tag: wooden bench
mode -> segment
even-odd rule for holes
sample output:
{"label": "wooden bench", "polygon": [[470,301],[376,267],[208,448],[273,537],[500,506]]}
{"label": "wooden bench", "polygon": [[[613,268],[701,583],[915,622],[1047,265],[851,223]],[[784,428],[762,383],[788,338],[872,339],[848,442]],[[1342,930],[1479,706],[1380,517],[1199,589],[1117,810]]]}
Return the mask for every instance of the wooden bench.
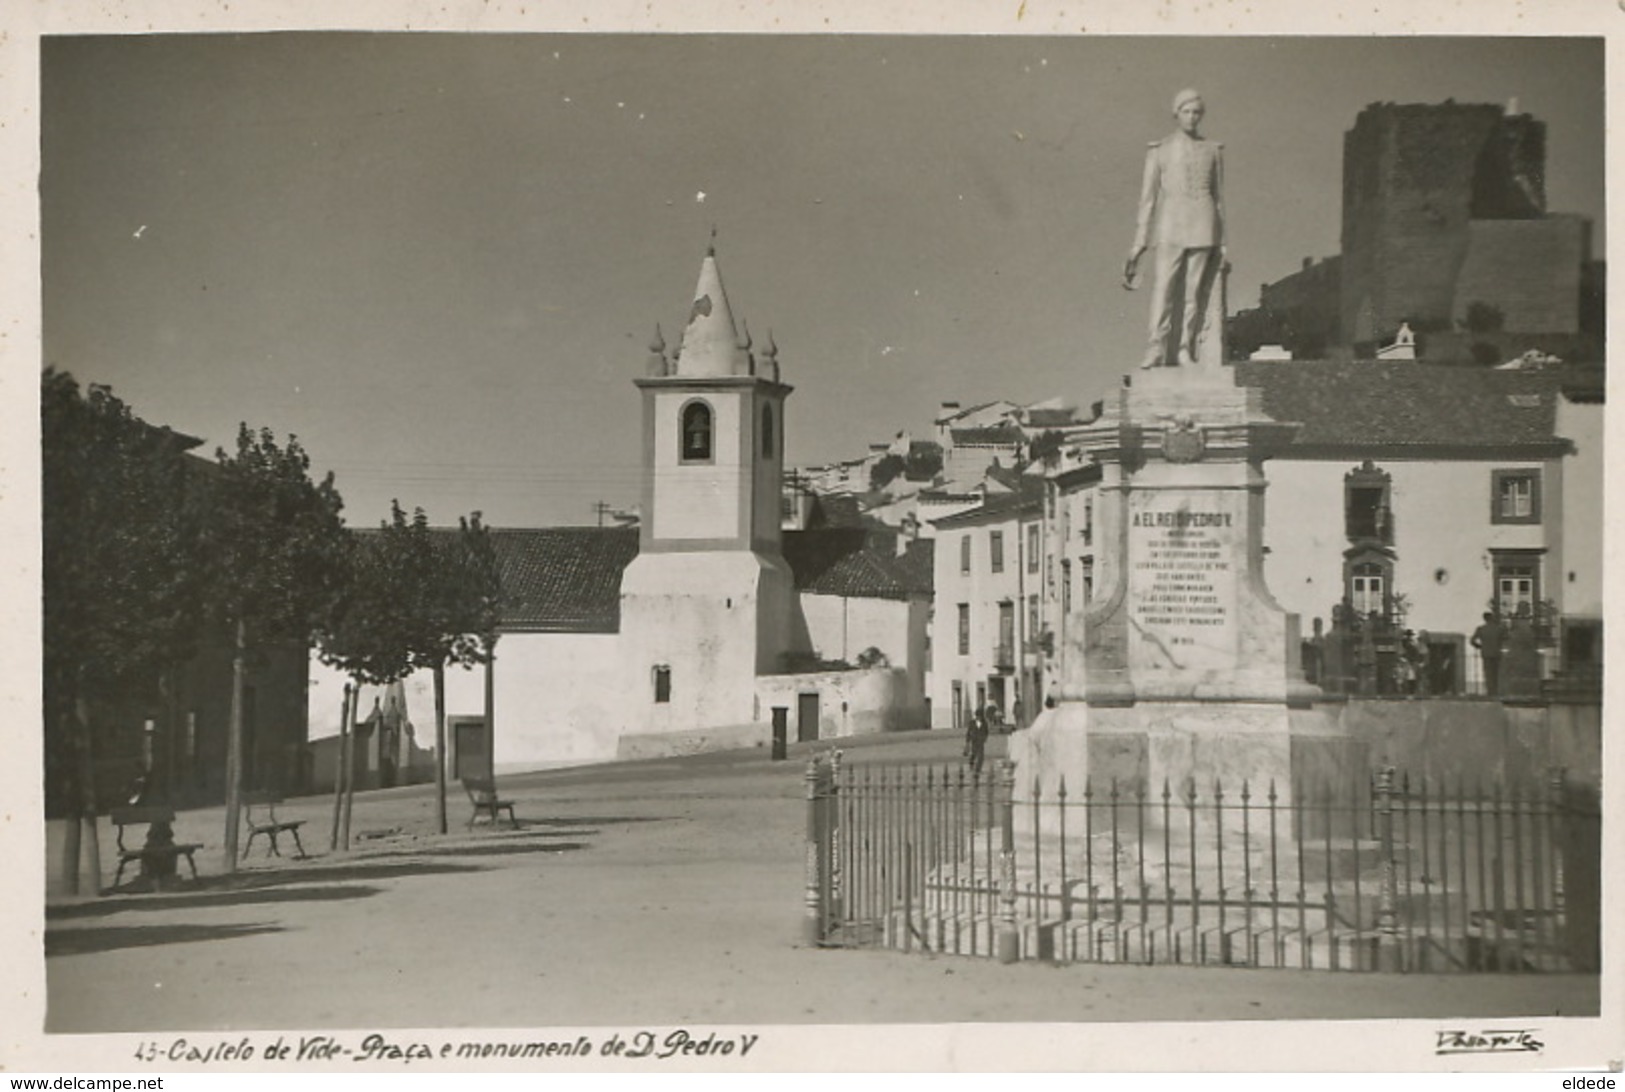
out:
{"label": "wooden bench", "polygon": [[[202,844],[174,842],[171,830],[176,815],[171,807],[158,805],[134,805],[111,809],[109,816],[117,831],[118,864],[113,887],[119,887],[125,866],[132,862],[140,862],[142,873],[152,878],[155,891],[159,889],[163,878],[177,872],[177,859],[184,856],[190,868],[193,880],[198,876],[193,856]],[[133,827],[145,828],[142,845],[126,846],[126,831]],[[163,826],[156,839],[152,835],[154,826]]]}
{"label": "wooden bench", "polygon": [[468,826],[471,828],[478,823],[482,814],[489,814],[491,825],[495,825],[501,812],[506,812],[510,824],[517,829],[519,825],[514,813],[513,801],[500,798],[495,787],[494,779],[487,777],[463,777],[462,783],[469,797],[473,809]]}
{"label": "wooden bench", "polygon": [[243,800],[243,818],[249,833],[240,853],[245,858],[256,836],[265,835],[268,844],[267,855],[281,856],[278,841],[281,834],[292,834],[300,859],[306,857],[299,834],[299,828],[304,824],[304,820],[280,820],[276,813],[276,806],[282,802],[280,797],[272,793],[257,791],[245,793]]}

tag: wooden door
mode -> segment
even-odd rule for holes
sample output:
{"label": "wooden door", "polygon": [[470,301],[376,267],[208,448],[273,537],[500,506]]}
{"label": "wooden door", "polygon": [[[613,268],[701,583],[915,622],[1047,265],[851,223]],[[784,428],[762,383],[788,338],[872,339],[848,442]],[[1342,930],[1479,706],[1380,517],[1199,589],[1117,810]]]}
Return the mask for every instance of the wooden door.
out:
{"label": "wooden door", "polygon": [[807,742],[819,739],[819,695],[814,692],[798,694],[798,713],[797,736],[798,742]]}

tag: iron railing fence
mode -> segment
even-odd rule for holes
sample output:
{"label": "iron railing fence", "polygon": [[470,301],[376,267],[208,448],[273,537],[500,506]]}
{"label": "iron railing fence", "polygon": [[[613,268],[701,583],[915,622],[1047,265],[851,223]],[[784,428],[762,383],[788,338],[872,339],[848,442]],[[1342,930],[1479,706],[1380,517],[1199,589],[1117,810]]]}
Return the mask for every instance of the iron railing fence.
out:
{"label": "iron railing fence", "polygon": [[1162,962],[1357,970],[1594,971],[1598,957],[1600,818],[1595,791],[1554,770],[1540,785],[1415,777],[1386,768],[1347,786],[1262,784],[1087,782],[1080,791],[1018,784],[1008,762],[978,776],[962,766],[843,765],[835,752],[807,768],[808,837],[806,931],[809,942],[1059,961]]}

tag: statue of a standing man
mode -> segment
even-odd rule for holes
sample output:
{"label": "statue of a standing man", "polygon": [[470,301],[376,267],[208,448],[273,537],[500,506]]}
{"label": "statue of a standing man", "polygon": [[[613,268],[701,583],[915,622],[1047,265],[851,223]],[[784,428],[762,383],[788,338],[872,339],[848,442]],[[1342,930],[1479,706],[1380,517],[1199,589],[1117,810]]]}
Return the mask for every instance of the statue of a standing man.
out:
{"label": "statue of a standing man", "polygon": [[[1195,364],[1198,336],[1214,282],[1224,261],[1224,221],[1222,191],[1222,145],[1203,139],[1198,130],[1206,109],[1198,91],[1187,89],[1176,95],[1173,106],[1179,129],[1165,139],[1152,143],[1147,153],[1135,238],[1124,268],[1124,285],[1132,287],[1140,259],[1151,244],[1156,244],[1156,264],[1151,304],[1150,343],[1141,367]],[[1182,315],[1178,342],[1170,344],[1179,285],[1183,284]]]}

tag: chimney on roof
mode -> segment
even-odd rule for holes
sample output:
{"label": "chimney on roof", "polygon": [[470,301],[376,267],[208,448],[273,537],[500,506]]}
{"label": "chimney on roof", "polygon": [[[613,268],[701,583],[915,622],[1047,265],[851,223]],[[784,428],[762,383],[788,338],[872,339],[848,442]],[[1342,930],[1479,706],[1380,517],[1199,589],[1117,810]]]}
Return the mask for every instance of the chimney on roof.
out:
{"label": "chimney on roof", "polygon": [[1307,270],[1312,266],[1314,261],[1312,256],[1307,256],[1302,259],[1302,269]]}
{"label": "chimney on roof", "polygon": [[961,407],[961,403],[957,401],[942,401],[940,404],[941,410],[946,414],[953,411],[958,411]]}
{"label": "chimney on roof", "polygon": [[917,514],[909,512],[903,515],[900,523],[899,532],[895,537],[894,543],[895,551],[894,556],[900,557],[906,554],[911,544],[919,538],[919,520]]}

